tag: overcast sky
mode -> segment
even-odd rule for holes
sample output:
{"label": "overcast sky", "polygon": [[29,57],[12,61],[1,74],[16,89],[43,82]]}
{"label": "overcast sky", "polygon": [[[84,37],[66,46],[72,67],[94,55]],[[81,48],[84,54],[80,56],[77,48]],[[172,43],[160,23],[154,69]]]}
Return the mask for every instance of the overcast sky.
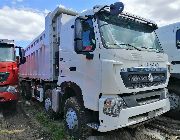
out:
{"label": "overcast sky", "polygon": [[[20,45],[24,47],[34,38],[44,30],[44,18],[46,14],[50,11],[54,9],[59,5],[75,10],[79,12],[83,11],[83,10],[92,8],[95,4],[110,4],[115,2],[118,0],[98,0],[98,2],[95,0],[39,0],[1,0],[0,7],[0,38],[5,38],[12,39],[16,40],[17,45]],[[170,24],[176,22],[180,22],[180,0],[158,0],[154,1],[146,0],[121,0],[125,5],[125,11],[147,18],[153,20],[160,26]]]}

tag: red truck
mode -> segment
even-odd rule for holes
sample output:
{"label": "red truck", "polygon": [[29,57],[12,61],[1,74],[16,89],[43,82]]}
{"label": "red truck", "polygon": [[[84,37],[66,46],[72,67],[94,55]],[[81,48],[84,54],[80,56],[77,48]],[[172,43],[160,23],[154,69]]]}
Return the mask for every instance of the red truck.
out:
{"label": "red truck", "polygon": [[[18,86],[18,68],[21,63],[25,62],[25,58],[23,56],[23,52],[21,48],[14,45],[14,41],[12,40],[4,39],[0,39],[0,103],[9,103],[13,106],[11,107],[16,107],[16,103],[17,103],[19,97]],[[16,57],[16,48],[18,48],[20,57]]]}

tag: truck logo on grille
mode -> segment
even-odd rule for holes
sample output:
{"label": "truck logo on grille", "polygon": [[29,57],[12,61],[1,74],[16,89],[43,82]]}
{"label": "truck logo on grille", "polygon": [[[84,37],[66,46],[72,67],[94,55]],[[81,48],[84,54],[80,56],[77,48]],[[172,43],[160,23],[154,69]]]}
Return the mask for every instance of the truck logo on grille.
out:
{"label": "truck logo on grille", "polygon": [[154,82],[152,81],[154,80],[152,74],[150,73],[149,72],[148,79],[150,82]]}

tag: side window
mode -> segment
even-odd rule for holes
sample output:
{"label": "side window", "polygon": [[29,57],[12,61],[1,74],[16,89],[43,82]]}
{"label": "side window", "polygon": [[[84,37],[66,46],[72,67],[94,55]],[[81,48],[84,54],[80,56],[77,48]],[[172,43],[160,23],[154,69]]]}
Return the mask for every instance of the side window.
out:
{"label": "side window", "polygon": [[179,50],[180,48],[180,28],[178,31],[177,29],[176,36],[176,46]]}
{"label": "side window", "polygon": [[82,23],[82,39],[83,51],[91,51],[95,50],[96,44],[95,39],[95,35],[93,25],[92,19],[86,19],[88,20],[83,20]]}

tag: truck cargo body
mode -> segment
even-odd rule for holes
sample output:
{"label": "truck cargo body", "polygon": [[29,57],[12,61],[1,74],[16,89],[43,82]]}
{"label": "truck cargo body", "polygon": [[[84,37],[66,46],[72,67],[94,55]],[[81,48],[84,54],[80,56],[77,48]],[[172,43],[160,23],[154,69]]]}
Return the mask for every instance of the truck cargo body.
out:
{"label": "truck cargo body", "polygon": [[[41,101],[45,100],[45,109],[54,112],[64,112],[66,125],[68,131],[76,135],[76,128],[85,123],[88,126],[103,132],[109,131],[138,123],[162,114],[168,111],[170,107],[169,100],[166,95],[166,87],[169,79],[168,64],[168,59],[167,55],[161,52],[157,39],[153,31],[156,27],[155,23],[127,13],[121,13],[119,16],[115,15],[108,15],[109,11],[101,12],[102,8],[97,6],[92,10],[87,11],[79,15],[75,12],[58,7],[55,11],[47,15],[45,22],[45,31],[39,36],[25,49],[26,63],[20,67],[21,84],[25,94],[29,94]],[[147,41],[143,35],[151,37],[156,44],[148,44],[158,48],[150,49],[143,47],[140,40],[144,37],[143,41]],[[121,35],[125,43],[117,44],[117,37]],[[121,26],[120,20],[123,23],[130,22],[131,27]],[[126,43],[128,37],[137,47]],[[138,32],[134,32],[133,28],[137,28]],[[108,41],[116,41],[112,44]],[[142,35],[136,36],[139,32]],[[110,23],[112,18],[114,23]],[[87,115],[83,116],[84,112]],[[85,122],[80,122],[85,119]]]}

